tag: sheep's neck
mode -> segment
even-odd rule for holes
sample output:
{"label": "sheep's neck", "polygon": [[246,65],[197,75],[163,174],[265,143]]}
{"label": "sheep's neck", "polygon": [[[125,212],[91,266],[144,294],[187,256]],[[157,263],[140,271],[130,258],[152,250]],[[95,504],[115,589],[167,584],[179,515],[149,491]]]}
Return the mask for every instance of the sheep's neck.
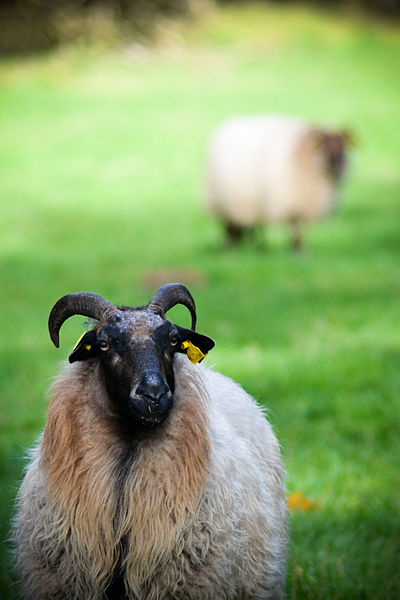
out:
{"label": "sheep's neck", "polygon": [[205,407],[195,386],[188,381],[177,382],[173,408],[167,420],[160,426],[129,438],[126,430],[123,434],[105,413],[93,409],[94,397],[88,397],[85,391],[90,389],[99,395],[94,372],[92,386],[88,385],[88,374],[81,378],[60,377],[54,388],[50,403],[49,414],[43,437],[41,466],[44,471],[51,500],[56,506],[60,506],[68,535],[76,536],[88,565],[104,564],[104,553],[108,556],[110,574],[124,553],[126,560],[126,572],[132,581],[145,575],[150,576],[149,565],[157,566],[163,554],[177,544],[197,508],[206,477],[209,451],[206,422]]}

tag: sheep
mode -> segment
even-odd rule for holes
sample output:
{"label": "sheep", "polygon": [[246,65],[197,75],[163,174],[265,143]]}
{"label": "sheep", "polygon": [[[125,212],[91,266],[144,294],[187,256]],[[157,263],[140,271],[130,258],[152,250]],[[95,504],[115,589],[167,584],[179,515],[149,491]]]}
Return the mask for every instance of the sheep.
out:
{"label": "sheep", "polygon": [[206,203],[208,210],[224,223],[228,241],[232,244],[238,243],[246,230],[251,230],[257,225],[269,223],[288,223],[292,231],[292,244],[295,251],[302,248],[302,222],[320,219],[332,210],[337,194],[338,184],[343,175],[346,162],[345,149],[354,140],[348,131],[330,132],[324,129],[312,127],[300,119],[275,115],[252,115],[254,116],[233,117],[223,122],[216,130],[211,141],[207,166]]}
{"label": "sheep", "polygon": [[[97,294],[86,292],[68,294],[56,302],[49,316],[49,334],[55,346],[59,348],[59,330],[66,319],[78,313],[98,321],[77,343],[52,387],[46,424],[33,452],[17,497],[13,531],[16,565],[25,599],[32,600],[157,600],[276,599],[283,598],[287,539],[287,511],[284,492],[284,473],[279,444],[261,408],[237,383],[200,363],[215,342],[208,336],[196,332],[196,309],[193,297],[183,284],[164,284],[146,305],[137,307],[115,306]],[[164,314],[176,304],[183,304],[191,313],[191,330],[174,324]]]}

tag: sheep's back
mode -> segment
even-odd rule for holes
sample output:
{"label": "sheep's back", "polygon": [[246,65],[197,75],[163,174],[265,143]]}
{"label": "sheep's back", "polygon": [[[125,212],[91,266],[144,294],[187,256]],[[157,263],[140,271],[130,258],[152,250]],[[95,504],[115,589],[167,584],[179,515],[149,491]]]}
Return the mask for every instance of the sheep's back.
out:
{"label": "sheep's back", "polygon": [[221,125],[214,135],[211,145],[208,164],[206,201],[211,212],[232,222],[247,226],[254,224],[262,219],[262,212],[259,200],[260,173],[262,169],[262,160],[263,137],[255,121],[243,118],[231,120]]}

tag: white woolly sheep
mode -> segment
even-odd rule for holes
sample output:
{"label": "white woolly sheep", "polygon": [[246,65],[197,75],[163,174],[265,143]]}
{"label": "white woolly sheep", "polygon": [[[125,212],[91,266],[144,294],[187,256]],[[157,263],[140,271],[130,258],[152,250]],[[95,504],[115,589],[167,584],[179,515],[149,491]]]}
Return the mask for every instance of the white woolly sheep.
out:
{"label": "white woolly sheep", "polygon": [[[283,597],[287,535],[287,515],[283,482],[284,474],[278,442],[260,407],[236,382],[202,365],[193,366],[214,346],[213,339],[195,332],[196,316],[194,299],[182,284],[167,284],[158,290],[148,305],[140,307],[117,307],[100,296],[85,292],[63,296],[53,307],[49,320],[50,337],[58,348],[60,327],[65,320],[76,313],[98,320],[97,324],[79,340],[68,360],[74,364],[65,368],[53,386],[46,426],[33,454],[18,496],[13,533],[16,547],[16,562],[25,599],[36,600],[191,600],[278,599]],[[192,314],[192,330],[176,326],[165,318],[165,313],[176,304],[184,304]]]}
{"label": "white woolly sheep", "polygon": [[343,174],[345,163],[345,147],[351,143],[351,135],[345,131],[335,133],[311,126],[299,119],[274,115],[254,115],[228,119],[219,126],[212,139],[208,163],[206,200],[209,210],[224,223],[228,240],[236,244],[242,237],[244,232],[260,224],[284,222],[290,224],[292,230],[293,248],[300,249],[302,245],[302,222],[320,219],[331,211],[337,194],[338,183]]}

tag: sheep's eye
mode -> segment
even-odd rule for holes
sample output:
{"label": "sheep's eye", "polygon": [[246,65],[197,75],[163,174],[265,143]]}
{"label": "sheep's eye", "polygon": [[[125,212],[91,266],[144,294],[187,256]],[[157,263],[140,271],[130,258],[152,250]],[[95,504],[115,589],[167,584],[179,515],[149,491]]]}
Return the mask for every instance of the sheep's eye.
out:
{"label": "sheep's eye", "polygon": [[178,341],[177,337],[174,336],[170,338],[170,345],[172,346],[176,346],[178,342]]}
{"label": "sheep's eye", "polygon": [[103,341],[101,342],[100,343],[100,348],[102,351],[106,351],[109,350],[110,346],[107,342]]}

